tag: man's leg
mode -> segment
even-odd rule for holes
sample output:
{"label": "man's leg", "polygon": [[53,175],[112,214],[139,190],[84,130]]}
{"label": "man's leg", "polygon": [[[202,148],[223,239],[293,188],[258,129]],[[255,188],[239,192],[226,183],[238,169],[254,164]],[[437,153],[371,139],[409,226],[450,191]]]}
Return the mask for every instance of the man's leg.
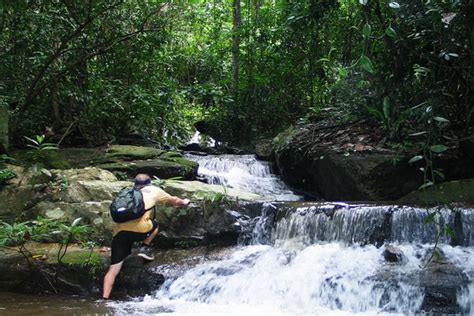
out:
{"label": "man's leg", "polygon": [[156,221],[154,221],[153,224],[154,228],[152,232],[142,241],[142,245],[139,250],[138,256],[144,259],[149,261],[153,261],[154,259],[153,250],[151,246],[150,246],[152,241],[156,236],[158,233],[158,229]]}
{"label": "man's leg", "polygon": [[115,281],[116,277],[120,271],[122,267],[123,263],[123,261],[120,262],[115,264],[111,264],[104,278],[103,287],[103,298],[108,299]]}
{"label": "man's leg", "polygon": [[150,246],[150,245],[152,241],[156,236],[158,233],[158,228],[156,228],[147,238],[143,240],[143,243],[148,246]]}

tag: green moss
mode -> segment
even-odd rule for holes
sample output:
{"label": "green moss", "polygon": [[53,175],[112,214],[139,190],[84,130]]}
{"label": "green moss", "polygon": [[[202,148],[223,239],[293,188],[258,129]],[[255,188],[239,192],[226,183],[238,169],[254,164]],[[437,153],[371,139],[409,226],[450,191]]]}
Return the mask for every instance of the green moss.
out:
{"label": "green moss", "polygon": [[455,202],[474,203],[474,179],[470,179],[468,180],[463,180],[447,182],[422,190],[418,190],[408,194],[400,199],[399,202],[408,204],[425,205],[430,205],[445,204]]}
{"label": "green moss", "polygon": [[294,128],[295,127],[291,126],[285,130],[277,135],[277,136],[273,138],[272,142],[272,146],[273,148],[277,148],[284,144],[287,140],[292,134],[294,130]]}
{"label": "green moss", "polygon": [[87,265],[98,266],[103,264],[103,256],[93,251],[92,252],[87,250],[81,250],[79,251],[71,251],[66,253],[62,260],[63,263],[69,265]]}
{"label": "green moss", "polygon": [[164,152],[161,156],[160,154],[160,158],[181,158],[183,157],[180,153],[172,151],[168,151],[170,152]]}
{"label": "green moss", "polygon": [[198,167],[198,163],[195,162],[184,158],[182,157],[177,157],[171,158],[165,158],[162,160],[173,162],[181,165],[188,168],[196,168]]}
{"label": "green moss", "polygon": [[151,147],[147,147],[124,145],[114,145],[110,147],[105,155],[105,159],[111,159],[118,160],[116,159],[131,160],[140,160],[151,159],[156,158],[162,155],[165,151],[155,148]]}

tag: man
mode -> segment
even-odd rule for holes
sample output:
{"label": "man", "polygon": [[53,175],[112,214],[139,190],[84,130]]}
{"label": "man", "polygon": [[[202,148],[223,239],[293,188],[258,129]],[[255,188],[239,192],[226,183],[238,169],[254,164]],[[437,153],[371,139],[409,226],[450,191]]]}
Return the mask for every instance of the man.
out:
{"label": "man", "polygon": [[189,199],[182,199],[170,195],[158,187],[152,185],[150,177],[145,174],[139,174],[135,177],[134,186],[142,192],[146,212],[140,218],[122,223],[116,223],[113,229],[113,237],[111,249],[111,264],[104,278],[103,287],[103,298],[108,300],[116,277],[120,271],[124,260],[131,252],[132,246],[134,242],[143,242],[138,255],[146,260],[154,260],[151,250],[150,244],[156,236],[158,232],[158,226],[156,221],[151,219],[153,207],[158,204],[167,204],[179,207],[188,205],[190,203]]}

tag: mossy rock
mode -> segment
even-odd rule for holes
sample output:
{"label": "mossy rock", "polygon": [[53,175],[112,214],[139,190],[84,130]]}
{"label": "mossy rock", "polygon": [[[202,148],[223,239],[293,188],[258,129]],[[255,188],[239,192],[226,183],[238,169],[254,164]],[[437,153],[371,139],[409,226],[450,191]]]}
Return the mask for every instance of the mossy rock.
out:
{"label": "mossy rock", "polygon": [[161,156],[160,154],[160,158],[164,159],[165,158],[182,158],[183,156],[183,155],[177,152],[173,151],[167,151],[169,152],[164,152]]}
{"label": "mossy rock", "polygon": [[61,159],[68,162],[72,166],[70,167],[79,168],[86,167],[97,163],[103,161],[105,154],[105,150],[100,148],[60,148],[58,152]]}
{"label": "mossy rock", "polygon": [[86,250],[77,250],[75,251],[68,251],[62,259],[62,263],[69,265],[78,265],[82,266],[85,265],[96,266],[101,267],[105,265],[105,256],[101,255],[94,251]]}
{"label": "mossy rock", "polygon": [[135,160],[140,160],[153,159],[159,157],[165,153],[165,151],[155,148],[151,147],[147,147],[126,145],[113,145],[106,151],[105,156],[106,161],[128,160],[126,161]]}
{"label": "mossy rock", "polygon": [[114,172],[123,172],[132,178],[140,173],[144,173],[150,175],[151,177],[155,176],[159,178],[167,179],[175,177],[181,177],[182,179],[191,180],[195,178],[197,174],[198,164],[195,162],[182,158],[167,158],[165,159],[142,160],[130,162],[117,162],[101,164],[98,167]]}
{"label": "mossy rock", "polygon": [[432,205],[445,204],[455,202],[472,204],[474,201],[474,179],[469,179],[467,180],[462,180],[446,182],[421,190],[414,191],[406,195],[399,200],[399,203],[421,205]]}
{"label": "mossy rock", "polygon": [[204,199],[215,194],[222,194],[232,199],[244,201],[259,201],[271,199],[271,197],[263,196],[230,188],[226,188],[220,185],[214,185],[208,184],[198,181],[189,181],[167,180],[164,185],[164,190],[171,194],[181,196],[186,196],[192,200],[199,199]]}
{"label": "mossy rock", "polygon": [[10,153],[10,156],[16,160],[15,164],[28,167],[37,162],[38,167],[42,168],[51,169],[67,169],[72,168],[68,161],[64,160],[60,155],[58,150],[48,150],[43,153],[44,158],[39,161],[33,161],[32,158],[31,150],[21,149],[16,149]]}

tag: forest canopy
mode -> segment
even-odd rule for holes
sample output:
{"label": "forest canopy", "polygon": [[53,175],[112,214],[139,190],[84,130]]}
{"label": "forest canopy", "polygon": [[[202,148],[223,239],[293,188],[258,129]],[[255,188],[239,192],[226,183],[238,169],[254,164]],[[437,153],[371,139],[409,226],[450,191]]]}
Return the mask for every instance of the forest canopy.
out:
{"label": "forest canopy", "polygon": [[47,133],[52,140],[65,139],[64,143],[96,145],[103,144],[118,136],[136,133],[167,145],[176,145],[189,138],[196,126],[219,140],[235,144],[243,144],[261,137],[270,137],[298,121],[310,121],[322,113],[329,113],[342,122],[365,119],[379,127],[387,140],[398,142],[418,133],[440,137],[440,127],[448,124],[453,131],[462,135],[468,134],[472,125],[474,74],[474,0],[220,0],[207,1],[109,0],[16,0],[0,2],[0,73],[0,103],[8,107],[10,114],[10,137],[13,143],[21,143],[23,136]]}

